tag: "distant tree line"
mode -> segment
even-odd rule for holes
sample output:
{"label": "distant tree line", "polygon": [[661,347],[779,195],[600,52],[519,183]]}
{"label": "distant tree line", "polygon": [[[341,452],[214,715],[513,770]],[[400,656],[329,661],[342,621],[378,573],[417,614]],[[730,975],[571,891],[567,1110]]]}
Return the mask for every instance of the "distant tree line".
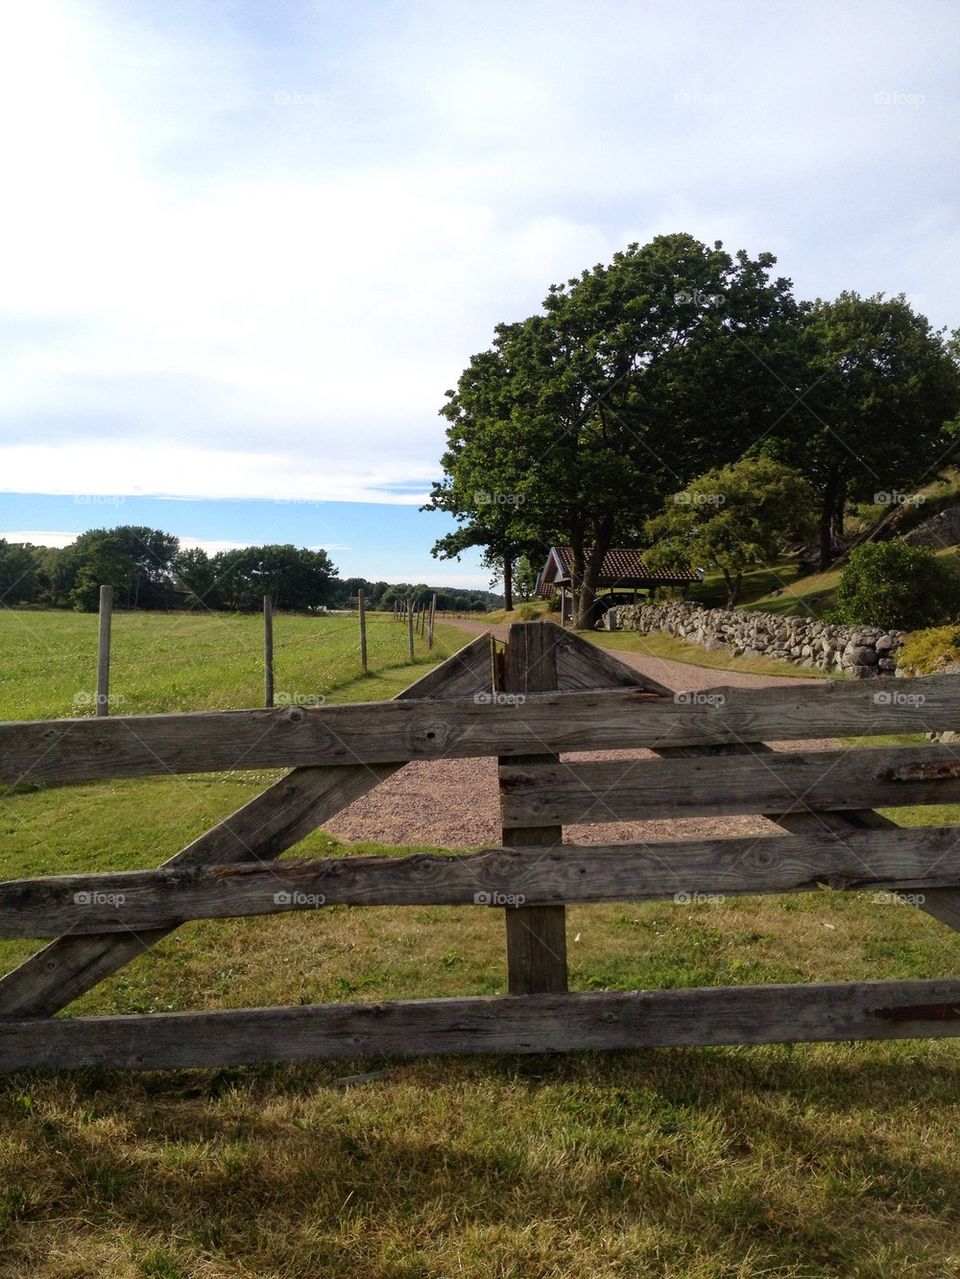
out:
{"label": "distant tree line", "polygon": [[277,610],[300,611],[355,606],[358,589],[363,589],[370,608],[393,609],[395,601],[425,605],[436,592],[440,609],[483,611],[500,603],[490,592],[369,581],[358,577],[341,580],[327,551],[276,544],[225,550],[210,556],[199,547],[182,548],[176,535],[143,526],[123,526],[88,530],[64,549],[12,544],[0,539],[0,606],[32,604],[89,611],[97,610],[100,585],[113,586],[115,608],[157,610],[202,608],[243,612],[259,610],[264,594],[270,594]]}
{"label": "distant tree line", "polygon": [[427,584],[389,583],[382,581],[370,581],[361,577],[352,577],[336,583],[335,607],[350,607],[356,604],[358,591],[363,589],[368,608],[376,610],[392,611],[397,603],[405,607],[408,600],[416,607],[427,607],[435,594],[438,610],[483,612],[503,606],[503,597],[491,591],[431,586]]}

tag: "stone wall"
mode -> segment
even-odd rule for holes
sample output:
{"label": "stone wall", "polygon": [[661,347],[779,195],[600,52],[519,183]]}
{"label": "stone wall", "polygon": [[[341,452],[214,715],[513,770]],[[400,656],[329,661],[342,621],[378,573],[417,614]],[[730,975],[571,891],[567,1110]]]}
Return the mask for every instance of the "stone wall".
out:
{"label": "stone wall", "polygon": [[896,654],[905,639],[905,632],[871,627],[847,627],[804,618],[758,612],[709,608],[682,602],[639,604],[618,608],[618,628],[646,633],[661,632],[710,648],[727,647],[735,655],[763,656],[795,663],[801,666],[862,678],[894,673],[897,665]]}

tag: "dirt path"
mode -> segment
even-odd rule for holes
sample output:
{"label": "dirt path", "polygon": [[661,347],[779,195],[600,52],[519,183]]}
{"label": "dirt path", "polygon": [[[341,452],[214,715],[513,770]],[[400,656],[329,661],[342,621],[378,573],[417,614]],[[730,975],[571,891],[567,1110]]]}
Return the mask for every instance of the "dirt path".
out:
{"label": "dirt path", "polygon": [[[500,819],[496,761],[492,758],[426,761],[409,764],[361,800],[350,806],[324,827],[332,835],[343,842],[375,841],[387,844],[460,848],[500,843]],[[566,826],[564,835],[570,842],[593,843],[629,840],[654,840],[777,833],[779,829],[761,817],[732,817]],[[756,675],[706,668],[635,653],[605,650],[628,666],[676,691],[694,691],[725,686],[754,688],[816,682],[785,677]],[[491,632],[499,639],[506,639],[507,626],[488,626],[478,621],[447,622],[468,634]],[[596,752],[588,758],[622,759],[626,773],[635,761],[651,756],[647,751]],[[828,747],[832,742],[805,742],[805,748]],[[570,753],[562,758],[572,761],[587,756]]]}

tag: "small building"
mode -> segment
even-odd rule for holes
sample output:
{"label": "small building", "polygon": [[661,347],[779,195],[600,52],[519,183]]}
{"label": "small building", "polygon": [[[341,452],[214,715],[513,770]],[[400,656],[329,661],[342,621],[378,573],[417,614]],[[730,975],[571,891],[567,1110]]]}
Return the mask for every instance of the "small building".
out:
{"label": "small building", "polygon": [[[598,605],[603,612],[614,605],[638,601],[638,592],[644,591],[648,599],[654,598],[657,587],[681,587],[685,595],[689,586],[702,580],[702,572],[671,569],[653,569],[644,564],[640,550],[625,548],[612,548],[605,554],[597,586]],[[536,588],[538,596],[547,599],[559,591],[561,604],[561,616],[564,622],[570,620],[572,609],[573,548],[551,547],[545,564],[539,575]]]}

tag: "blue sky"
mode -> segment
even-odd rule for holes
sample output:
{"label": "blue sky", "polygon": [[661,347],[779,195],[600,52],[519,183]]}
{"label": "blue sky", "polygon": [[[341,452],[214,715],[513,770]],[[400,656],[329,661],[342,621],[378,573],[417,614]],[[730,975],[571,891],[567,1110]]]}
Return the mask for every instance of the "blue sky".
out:
{"label": "blue sky", "polygon": [[415,511],[437,473],[444,432],[437,410],[471,354],[488,346],[494,324],[533,313],[550,285],[659,232],[684,231],[754,253],[771,250],[801,297],[901,291],[937,325],[957,326],[958,12],[954,1],[670,0],[424,2],[372,0],[269,3],[32,0],[0,12],[0,160],[6,195],[0,215],[0,534],[44,533],[49,542],[95,523],[152,522],[205,545],[271,539],[327,546],[345,574],[485,585],[475,559],[438,565],[428,550],[447,522]]}

